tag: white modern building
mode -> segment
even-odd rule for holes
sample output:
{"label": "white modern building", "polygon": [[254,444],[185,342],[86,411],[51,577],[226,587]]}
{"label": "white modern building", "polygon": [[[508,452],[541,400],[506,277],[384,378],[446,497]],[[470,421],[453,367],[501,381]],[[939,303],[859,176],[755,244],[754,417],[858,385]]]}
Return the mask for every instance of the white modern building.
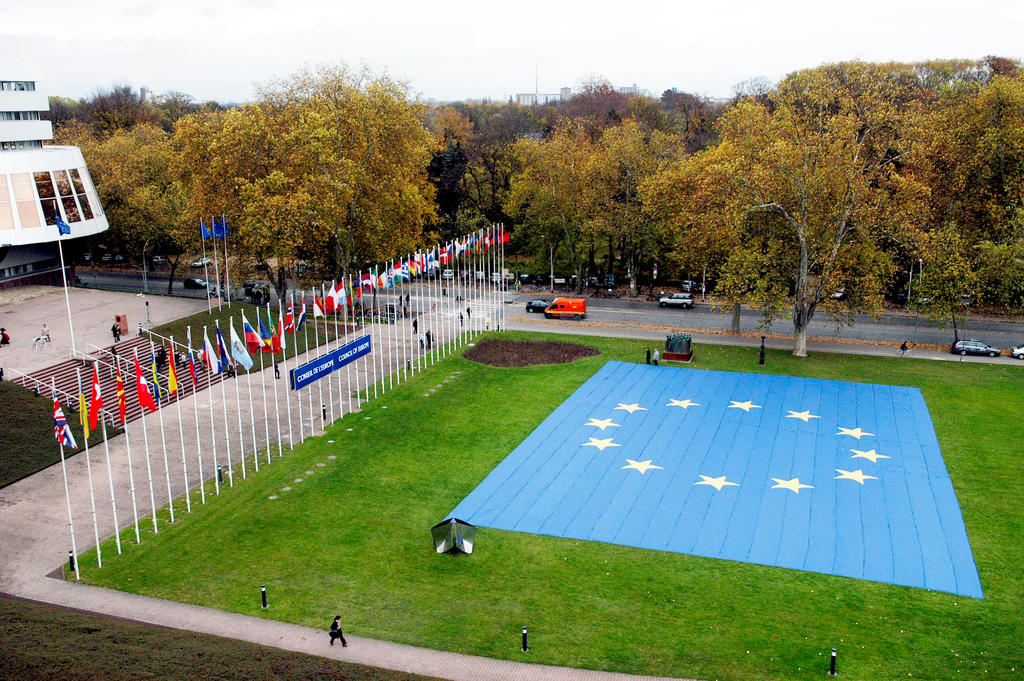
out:
{"label": "white modern building", "polygon": [[[108,230],[108,224],[81,152],[77,147],[43,144],[53,139],[52,124],[41,116],[49,110],[47,95],[37,90],[35,81],[0,80],[0,288],[29,284],[60,284],[62,280],[57,245],[57,240],[68,241]],[[57,226],[58,217],[70,227],[70,235],[60,235]]]}

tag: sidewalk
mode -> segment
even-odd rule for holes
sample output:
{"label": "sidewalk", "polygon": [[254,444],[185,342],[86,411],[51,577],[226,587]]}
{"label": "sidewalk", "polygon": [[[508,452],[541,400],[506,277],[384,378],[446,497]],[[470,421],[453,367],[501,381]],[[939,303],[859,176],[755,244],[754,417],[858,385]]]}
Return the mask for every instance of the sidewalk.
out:
{"label": "sidewalk", "polygon": [[[0,592],[39,601],[171,628],[195,631],[374,666],[460,681],[520,679],[540,680],[621,681],[650,678],[547,666],[430,650],[346,634],[349,647],[329,646],[325,622],[322,630],[53,579],[45,576],[66,563],[70,542],[62,469],[58,464],[0,490]],[[133,525],[129,471],[134,478],[139,525],[152,527],[150,493],[159,507],[166,505],[168,479],[175,498],[184,491],[183,450],[191,492],[192,512],[202,513],[198,490],[198,443],[195,414],[199,413],[199,434],[208,449],[202,454],[207,495],[213,494],[213,462],[207,441],[211,430],[210,400],[215,403],[212,427],[218,438],[218,463],[225,464],[224,423],[232,436],[232,464],[235,485],[244,484],[238,450],[240,445],[247,461],[246,477],[260,474],[255,471],[253,437],[256,450],[274,442],[269,465],[264,451],[260,467],[276,465],[278,456],[272,392],[267,395],[268,420],[264,419],[261,380],[283,387],[284,377],[276,381],[271,367],[251,373],[253,411],[233,394],[238,389],[248,399],[244,378],[225,382],[225,401],[218,386],[181,400],[181,431],[176,406],[162,411],[169,463],[166,477],[156,414],[128,424],[132,458],[129,466],[125,436],[110,440],[110,476],[103,446],[90,448],[97,525],[101,540],[114,534],[113,507],[121,528]],[[134,326],[133,294],[72,290],[77,338],[98,345],[105,342],[115,313],[128,313]],[[95,545],[85,453],[66,460],[78,553]],[[18,325],[33,324],[42,306],[56,344],[61,336],[59,317],[67,325],[61,290],[3,306],[6,319],[18,319]],[[206,302],[154,296],[149,311],[154,324],[202,309]],[[0,357],[23,372],[61,360],[63,350],[36,352],[16,346],[17,355]],[[309,414],[307,395],[302,408],[292,394],[291,409],[294,436],[297,440],[301,421],[304,434],[321,433],[319,413]],[[148,479],[141,429],[149,430],[152,455],[152,489]],[[279,397],[284,456],[288,456],[287,407],[282,393]],[[325,403],[333,390],[339,411],[341,380],[346,372],[340,371],[330,389],[323,384]],[[380,335],[375,328],[374,348],[395,347],[395,336]],[[181,499],[174,502],[177,515],[187,513]],[[437,343],[444,343],[443,328],[437,329]],[[111,503],[111,482],[116,493]],[[404,341],[416,343],[410,334]],[[177,439],[183,433],[184,448]],[[415,344],[408,351],[415,357]]]}

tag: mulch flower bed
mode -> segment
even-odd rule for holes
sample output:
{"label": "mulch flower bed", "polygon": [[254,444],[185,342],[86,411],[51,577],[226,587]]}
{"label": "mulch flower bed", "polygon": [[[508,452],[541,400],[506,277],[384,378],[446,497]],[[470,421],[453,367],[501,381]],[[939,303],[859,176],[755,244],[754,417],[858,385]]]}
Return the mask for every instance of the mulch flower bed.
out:
{"label": "mulch flower bed", "polygon": [[485,339],[464,353],[465,358],[484,364],[501,367],[521,367],[546,364],[567,363],[581,358],[600,354],[598,349],[588,346],[565,342],[544,342]]}

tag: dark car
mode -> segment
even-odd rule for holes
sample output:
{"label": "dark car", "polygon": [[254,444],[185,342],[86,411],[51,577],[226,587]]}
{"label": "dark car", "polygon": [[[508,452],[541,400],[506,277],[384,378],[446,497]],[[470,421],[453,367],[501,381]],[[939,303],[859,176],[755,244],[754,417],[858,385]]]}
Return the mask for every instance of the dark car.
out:
{"label": "dark car", "polygon": [[184,288],[189,289],[203,289],[207,288],[207,282],[202,279],[194,277],[188,277],[183,279],[183,284]]}
{"label": "dark car", "polygon": [[551,305],[552,301],[549,299],[538,299],[529,301],[526,305],[526,312],[535,312],[542,313]]}
{"label": "dark car", "polygon": [[694,301],[692,295],[685,293],[674,293],[670,295],[661,297],[658,302],[660,307],[669,307],[692,308],[694,304]]}
{"label": "dark car", "polygon": [[603,285],[604,287],[613,288],[615,287],[615,278],[613,274],[604,274]]}
{"label": "dark car", "polygon": [[972,339],[955,341],[950,348],[951,353],[961,355],[961,356],[970,354],[977,355],[986,355],[990,357],[998,357],[1001,353],[1000,349],[989,345],[983,342]]}

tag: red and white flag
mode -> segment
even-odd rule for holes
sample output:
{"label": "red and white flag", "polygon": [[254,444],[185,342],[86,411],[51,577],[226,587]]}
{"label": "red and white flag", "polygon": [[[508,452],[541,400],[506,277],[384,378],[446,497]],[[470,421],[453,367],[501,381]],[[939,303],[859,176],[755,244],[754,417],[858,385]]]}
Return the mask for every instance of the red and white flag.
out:
{"label": "red and white flag", "polygon": [[142,372],[136,352],[135,359],[136,386],[139,401],[141,406],[148,408],[152,412],[156,410],[156,405],[149,389],[149,385]]}
{"label": "red and white flag", "polygon": [[89,408],[89,424],[91,430],[96,430],[98,423],[98,414],[103,404],[97,366],[94,363],[94,369],[91,398]]}

